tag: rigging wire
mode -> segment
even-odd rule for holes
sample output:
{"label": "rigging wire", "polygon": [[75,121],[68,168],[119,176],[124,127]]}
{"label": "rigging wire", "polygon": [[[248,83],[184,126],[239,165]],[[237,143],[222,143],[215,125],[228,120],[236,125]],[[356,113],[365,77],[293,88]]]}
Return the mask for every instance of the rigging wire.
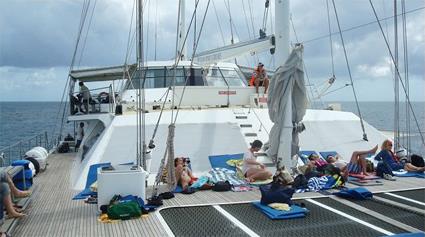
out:
{"label": "rigging wire", "polygon": [[[346,32],[361,28],[366,26],[371,25],[378,22],[378,21],[382,21],[394,18],[394,16],[391,16],[387,17],[373,21],[355,26],[342,30],[340,31],[342,32]],[[323,35],[318,37],[304,41],[303,40],[303,44],[307,44],[321,39],[329,37],[328,35]],[[414,12],[425,9],[425,7],[419,7],[406,12],[406,14],[414,13]],[[332,35],[340,34],[339,33],[339,32],[333,32]],[[402,14],[400,14],[396,16],[400,16]]]}
{"label": "rigging wire", "polygon": [[[310,102],[311,106],[312,104],[314,109],[315,106],[315,102],[314,104],[315,97],[313,93],[313,88],[316,92],[317,95],[318,93],[317,89],[315,85],[311,83],[308,71],[305,63],[303,59],[303,66],[305,75],[307,79],[309,85],[311,85],[312,89],[311,87],[309,91],[311,95],[311,97],[307,92],[307,98]],[[292,18],[292,13],[289,18],[296,41],[299,42],[298,36],[296,32],[294,24]],[[318,96],[317,98],[318,98],[322,105],[322,107],[324,107],[324,103],[321,98],[321,97]]]}
{"label": "rigging wire", "polygon": [[340,24],[336,7],[335,2],[336,1],[332,0],[333,6],[338,27],[341,41],[343,47],[345,59],[350,80],[353,93],[356,103],[357,110],[360,118],[361,127],[363,132],[363,140],[368,141],[367,134],[366,134],[363,122],[363,120],[359,105],[352,77],[351,72],[350,66],[349,64],[346,50],[343,36],[341,30]]}
{"label": "rigging wire", "polygon": [[[408,53],[407,49],[408,49],[407,27],[407,21],[405,11],[406,13],[405,4],[405,0],[402,0],[401,5],[402,3],[402,18],[403,26],[402,24],[403,32],[403,44],[404,52],[403,56],[404,62],[404,70],[405,82],[407,94],[408,95],[410,96],[409,77]],[[405,142],[404,144],[407,150],[407,154],[408,158],[411,148],[410,126],[410,111],[409,111],[407,99],[406,99],[405,103],[406,123],[405,134],[404,139],[405,137]]]}
{"label": "rigging wire", "polygon": [[225,6],[227,10],[229,16],[229,20],[231,35],[231,44],[234,44],[233,27],[232,24],[232,19],[230,7],[230,3],[229,0],[227,0],[227,5],[225,0],[224,0]]}
{"label": "rigging wire", "polygon": [[71,90],[69,94],[69,95],[65,97],[67,89],[69,88],[73,88],[75,82],[72,78],[71,80],[70,74],[74,66],[78,49],[78,47],[81,37],[82,32],[84,27],[85,21],[90,4],[90,0],[86,0],[83,2],[83,6],[81,11],[80,22],[78,30],[76,42],[74,48],[73,56],[72,57],[68,75],[67,80],[64,87],[58,112],[55,119],[56,123],[52,131],[52,137],[54,137],[56,131],[57,123],[61,109],[62,109],[62,116],[60,126],[58,141],[61,140],[61,136],[63,131],[63,127],[65,122],[65,115],[67,107],[67,103],[69,96],[73,96]]}
{"label": "rigging wire", "polygon": [[149,49],[149,36],[150,16],[150,2],[151,1],[147,0],[146,1],[145,7],[147,10],[146,31],[146,45],[144,53],[145,55],[145,61],[149,60],[148,59]]}
{"label": "rigging wire", "polygon": [[[422,141],[423,146],[425,146],[425,140],[422,132],[421,131],[417,118],[410,100],[410,96],[407,92],[406,87],[402,80],[400,79],[400,83],[402,86],[402,88],[406,97],[410,110],[415,122]],[[369,2],[373,11],[378,24],[382,35],[386,44],[389,54],[394,65],[395,65],[395,60],[391,50],[387,39],[383,31],[382,26],[379,19],[374,6],[371,0],[369,0]],[[395,67],[396,71],[398,75],[398,78],[400,78],[400,73],[398,67]]]}
{"label": "rigging wire", "polygon": [[333,49],[332,35],[330,19],[329,6],[328,0],[326,0],[327,16],[328,24],[329,36],[330,46],[331,58],[332,72],[333,78],[337,78],[335,76],[334,62]]}
{"label": "rigging wire", "polygon": [[218,15],[214,2],[213,0],[212,2],[213,8],[215,13],[216,19],[219,27],[220,33],[223,43],[223,45],[225,45],[225,41],[224,36],[221,25]]}
{"label": "rigging wire", "polygon": [[269,0],[265,0],[265,7],[263,15],[263,21],[262,28],[264,35],[266,31],[266,30],[268,15],[269,10],[270,2]]}
{"label": "rigging wire", "polygon": [[92,8],[91,15],[89,21],[88,27],[86,29],[85,37],[83,42],[82,49],[81,48],[79,59],[78,66],[79,68],[83,57],[83,54],[85,49],[86,43],[91,25],[94,14],[94,11],[96,6],[97,0],[95,0]]}
{"label": "rigging wire", "polygon": [[[398,76],[396,72],[394,72],[394,111],[394,150],[396,151],[399,149],[400,145],[400,126],[399,119],[400,115],[399,110],[400,106],[399,95],[399,79],[402,80]],[[398,41],[398,25],[397,8],[397,4],[396,0],[394,0],[394,8],[393,6],[394,14],[394,54],[395,62],[394,66],[399,68],[399,64],[398,49],[399,48]]]}
{"label": "rigging wire", "polygon": [[155,30],[154,37],[155,37],[154,44],[154,61],[158,60],[157,59],[157,35],[158,37],[157,30],[157,26],[159,21],[158,14],[158,1],[155,1],[155,25],[154,32]]}

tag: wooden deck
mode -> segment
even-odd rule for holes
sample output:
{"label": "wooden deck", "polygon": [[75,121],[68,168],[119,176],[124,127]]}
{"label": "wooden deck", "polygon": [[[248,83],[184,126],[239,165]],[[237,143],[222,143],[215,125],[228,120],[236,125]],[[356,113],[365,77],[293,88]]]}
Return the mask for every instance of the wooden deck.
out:
{"label": "wooden deck", "polygon": [[[49,164],[47,170],[35,178],[36,191],[32,197],[32,201],[26,211],[28,216],[21,219],[13,232],[13,236],[59,236],[63,237],[88,236],[167,236],[166,232],[159,219],[157,213],[151,213],[146,217],[138,219],[105,224],[97,221],[98,216],[97,205],[91,204],[85,204],[82,200],[78,201],[71,201],[72,198],[78,191],[70,189],[70,170],[72,165],[74,154],[70,153],[68,154],[53,154],[48,159]],[[212,204],[225,203],[248,202],[260,199],[259,191],[253,191],[240,193],[234,192],[224,192],[200,191],[191,195],[177,194],[175,198],[169,200],[165,200],[163,208],[175,206]],[[374,192],[378,192],[410,189],[425,188],[425,183],[423,179],[413,178],[398,178],[396,182],[383,180],[384,186],[367,187]],[[321,197],[321,194],[309,192],[311,193],[294,194],[294,198],[310,198]],[[149,189],[147,194],[150,195]]]}

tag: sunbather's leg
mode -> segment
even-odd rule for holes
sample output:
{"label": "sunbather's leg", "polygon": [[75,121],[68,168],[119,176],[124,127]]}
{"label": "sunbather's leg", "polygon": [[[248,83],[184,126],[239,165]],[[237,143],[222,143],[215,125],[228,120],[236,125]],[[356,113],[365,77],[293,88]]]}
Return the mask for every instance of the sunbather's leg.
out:
{"label": "sunbather's leg", "polygon": [[369,154],[375,154],[378,148],[378,145],[375,146],[375,147],[369,150],[363,151],[354,151],[352,154],[350,162],[354,162],[357,163],[359,158],[360,158],[360,156],[364,157],[364,158]]}
{"label": "sunbather's leg", "polygon": [[191,180],[190,176],[186,173],[188,172],[183,171],[180,178],[180,182],[183,189],[183,190],[187,188],[188,188],[189,184]]}
{"label": "sunbather's leg", "polygon": [[26,197],[30,196],[31,192],[29,191],[23,191],[18,189],[14,184],[12,180],[8,174],[7,177],[7,182],[10,188],[11,192],[14,196],[19,198]]}
{"label": "sunbather's leg", "polygon": [[425,171],[425,167],[417,167],[411,164],[411,163],[407,163],[404,165],[404,169],[407,171],[414,172],[423,172]]}
{"label": "sunbather's leg", "polygon": [[247,170],[246,175],[248,179],[248,181],[253,182],[251,181],[260,180],[265,180],[269,179],[272,175],[272,174],[270,171],[262,169],[255,168],[251,168]]}
{"label": "sunbather's leg", "polygon": [[14,207],[13,204],[10,193],[10,190],[8,184],[1,182],[0,185],[0,196],[4,206],[5,207],[8,214],[8,217],[13,218],[17,218],[21,217],[26,216],[25,214],[17,212]]}

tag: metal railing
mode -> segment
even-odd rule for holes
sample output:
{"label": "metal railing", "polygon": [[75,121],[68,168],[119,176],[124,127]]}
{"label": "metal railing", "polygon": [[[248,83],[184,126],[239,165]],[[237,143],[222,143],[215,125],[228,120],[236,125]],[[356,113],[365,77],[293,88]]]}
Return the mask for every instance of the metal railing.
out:
{"label": "metal railing", "polygon": [[[116,96],[114,91],[111,85],[107,87],[102,87],[89,90],[91,95],[90,100],[85,102],[81,96],[79,92],[74,92],[71,99],[70,108],[71,115],[76,115],[80,112],[87,112],[85,107],[84,103],[87,103],[88,113],[99,113],[104,112],[115,113],[115,104]],[[106,109],[102,104],[103,105],[107,105]]]}
{"label": "metal railing", "polygon": [[34,147],[39,146],[43,147],[48,150],[54,147],[57,143],[56,139],[49,141],[47,132],[43,132],[36,135],[25,140],[20,141],[16,143],[6,147],[0,150],[0,166],[6,166],[10,165],[13,161],[21,159],[25,156],[25,153]]}

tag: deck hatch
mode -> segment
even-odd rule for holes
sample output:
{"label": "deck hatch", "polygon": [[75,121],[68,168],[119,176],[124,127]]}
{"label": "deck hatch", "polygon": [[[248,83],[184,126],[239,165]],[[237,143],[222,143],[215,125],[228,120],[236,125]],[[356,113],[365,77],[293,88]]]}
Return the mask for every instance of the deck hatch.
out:
{"label": "deck hatch", "polygon": [[212,236],[210,235],[219,236],[248,236],[247,234],[217,211],[213,206],[192,206],[190,207],[183,207],[169,208],[161,210],[160,213],[175,236]]}

